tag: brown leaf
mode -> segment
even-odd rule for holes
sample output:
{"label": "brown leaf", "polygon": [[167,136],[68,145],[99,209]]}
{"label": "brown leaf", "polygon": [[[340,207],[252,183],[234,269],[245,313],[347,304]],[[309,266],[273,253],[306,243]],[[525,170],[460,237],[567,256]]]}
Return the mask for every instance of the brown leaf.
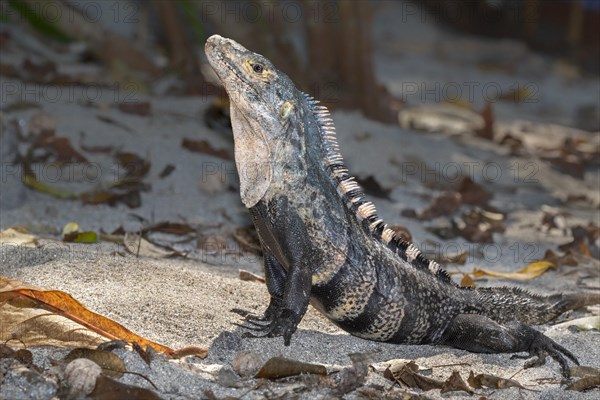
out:
{"label": "brown leaf", "polygon": [[22,63],[21,68],[31,79],[37,82],[49,82],[57,76],[57,68],[54,62],[50,61],[35,63],[28,58],[26,58]]}
{"label": "brown leaf", "polygon": [[581,392],[595,387],[600,387],[600,375],[596,375],[592,376],[587,376],[576,381],[571,384],[564,389],[569,390],[577,391]]}
{"label": "brown leaf", "polygon": [[152,391],[144,388],[128,385],[101,375],[97,379],[95,389],[87,396],[94,400],[162,400],[159,396]]}
{"label": "brown leaf", "polygon": [[494,114],[492,105],[490,102],[486,102],[486,103],[480,114],[482,117],[484,122],[484,126],[476,131],[476,136],[489,140],[494,140]]}
{"label": "brown leaf", "polygon": [[208,142],[204,140],[196,140],[188,139],[184,138],[182,142],[182,147],[190,151],[202,153],[226,160],[231,160],[232,158],[230,152],[226,150],[220,150],[214,149],[212,145]]}
{"label": "brown leaf", "polygon": [[311,364],[279,357],[273,357],[266,362],[255,376],[256,378],[275,379],[291,376],[299,375],[305,373],[323,375],[327,375],[327,370],[323,365]]}
{"label": "brown leaf", "polygon": [[582,255],[588,257],[600,258],[600,250],[598,247],[597,242],[600,235],[600,228],[591,222],[587,227],[578,225],[571,228],[571,232],[574,238],[571,242],[559,246],[560,250],[565,252],[569,251],[573,253]]}
{"label": "brown leaf", "polygon": [[127,178],[141,178],[145,176],[148,172],[151,166],[150,162],[144,159],[136,154],[129,152],[120,152],[116,154],[116,159],[122,168],[123,167],[125,169]]}
{"label": "brown leaf", "polygon": [[474,287],[476,286],[475,283],[469,274],[464,274],[464,275],[460,283],[460,286],[463,287]]}
{"label": "brown leaf", "polygon": [[375,197],[386,199],[390,199],[389,195],[391,194],[391,189],[384,188],[371,174],[364,179],[356,178],[356,182],[364,189],[366,193]]}
{"label": "brown leaf", "polygon": [[470,177],[463,177],[457,186],[456,190],[462,197],[462,202],[465,204],[484,206],[493,198],[493,194],[484,188],[479,184],[472,181]]}
{"label": "brown leaf", "polygon": [[154,232],[158,232],[177,235],[181,236],[185,235],[189,233],[194,233],[196,230],[188,224],[172,222],[161,222],[147,227],[142,230],[142,233]]}
{"label": "brown leaf", "polygon": [[407,362],[409,363],[399,362],[392,363],[384,372],[384,377],[404,386],[411,388],[419,388],[423,390],[440,389],[443,387],[444,382],[431,378],[423,376],[418,374],[419,366],[413,361]]}
{"label": "brown leaf", "polygon": [[120,111],[127,113],[132,114],[143,116],[148,116],[151,112],[151,104],[148,102],[132,102],[130,103],[119,103],[117,107]]}
{"label": "brown leaf", "polygon": [[20,349],[16,351],[15,351],[13,355],[13,358],[25,365],[28,366],[33,364],[33,356],[31,352],[29,350],[25,349]]}
{"label": "brown leaf", "polygon": [[464,391],[468,393],[473,394],[473,392],[457,371],[453,371],[450,377],[444,382],[440,392],[441,394],[453,391]]}
{"label": "brown leaf", "polygon": [[545,253],[542,259],[546,261],[550,262],[554,264],[558,267],[565,265],[566,266],[576,266],[580,263],[575,256],[570,252],[572,251],[568,251],[563,255],[559,255],[555,253],[549,248]]}
{"label": "brown leaf", "polygon": [[189,356],[193,356],[201,358],[205,358],[208,354],[208,350],[206,348],[197,346],[187,346],[176,350],[170,355],[176,359]]}
{"label": "brown leaf", "polygon": [[257,282],[261,283],[265,283],[266,281],[264,277],[257,275],[245,270],[241,269],[239,271],[239,276],[240,280],[245,281]]}
{"label": "brown leaf", "polygon": [[86,348],[75,348],[65,356],[64,361],[67,363],[79,358],[84,358],[92,361],[102,368],[102,372],[107,376],[119,378],[126,372],[126,368],[124,362],[115,354],[110,351]]}
{"label": "brown leaf", "polygon": [[39,345],[43,344],[61,346],[94,347],[100,343],[109,340],[123,339],[129,342],[136,341],[144,345],[149,345],[158,351],[170,354],[174,351],[167,347],[148,340],[135,334],[116,322],[89,310],[67,293],[61,291],[40,289],[23,283],[0,276],[0,313],[3,323],[3,328],[0,332],[0,340],[5,341],[17,339],[26,346]]}
{"label": "brown leaf", "polygon": [[5,245],[28,247],[34,248],[39,246],[37,239],[34,235],[32,235],[24,228],[18,226],[14,226],[6,229],[0,232],[0,245],[4,246]]}
{"label": "brown leaf", "polygon": [[144,362],[149,366],[151,365],[152,357],[153,353],[151,349],[153,348],[149,347],[145,351],[137,342],[133,342],[132,345],[133,350],[137,353]]}
{"label": "brown leaf", "polygon": [[593,376],[600,375],[600,370],[596,368],[591,367],[587,366],[575,365],[570,368],[569,373],[569,377],[573,378],[574,377],[580,377]]}
{"label": "brown leaf", "polygon": [[467,381],[473,388],[479,389],[485,387],[499,389],[503,389],[507,388],[514,387],[525,389],[519,382],[511,379],[507,379],[488,374],[480,374],[474,375],[473,371],[470,371],[469,377]]}
{"label": "brown leaf", "polygon": [[484,269],[474,268],[473,275],[478,278],[486,276],[487,277],[510,279],[522,281],[530,280],[540,276],[548,270],[556,267],[553,263],[546,261],[536,261],[529,264],[517,272],[500,272]]}
{"label": "brown leaf", "polygon": [[429,206],[418,215],[418,218],[422,220],[429,220],[441,216],[449,215],[458,209],[462,203],[462,197],[460,193],[454,192],[444,192],[436,197]]}
{"label": "brown leaf", "polygon": [[526,153],[524,145],[522,140],[513,136],[507,133],[499,142],[500,145],[507,146],[510,150],[510,154],[515,155],[521,155]]}
{"label": "brown leaf", "polygon": [[[37,141],[33,145],[28,152],[27,156],[27,160],[30,165],[35,162],[41,162],[50,161],[67,163],[70,162],[81,162],[88,163],[87,159],[77,151],[72,146],[69,138],[56,136],[47,136],[41,138]],[[34,153],[34,150],[38,150],[43,149],[45,153],[41,154]]]}

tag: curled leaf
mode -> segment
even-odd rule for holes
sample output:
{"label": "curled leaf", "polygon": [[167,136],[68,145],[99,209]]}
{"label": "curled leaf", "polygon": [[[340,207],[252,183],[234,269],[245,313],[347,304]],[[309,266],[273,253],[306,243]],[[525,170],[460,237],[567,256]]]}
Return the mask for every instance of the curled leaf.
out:
{"label": "curled leaf", "polygon": [[102,368],[102,372],[107,376],[118,378],[122,376],[126,371],[125,363],[115,354],[110,351],[86,348],[76,348],[71,351],[64,359],[67,363],[80,358],[84,358],[92,361]]}
{"label": "curled leaf", "polygon": [[275,379],[291,376],[299,375],[305,373],[310,374],[327,375],[327,369],[322,365],[306,363],[294,360],[292,360],[280,357],[273,357],[265,363],[256,375],[256,378]]}
{"label": "curled leaf", "polygon": [[23,283],[0,276],[0,318],[2,325],[0,332],[0,341],[13,341],[10,343],[21,343],[26,346],[41,345],[51,345],[65,347],[94,347],[103,342],[110,340],[120,339],[130,342],[135,341],[145,346],[149,345],[158,351],[171,354],[174,350],[137,335],[116,322],[89,310],[67,293],[61,291],[40,289]]}
{"label": "curled leaf", "polygon": [[468,393],[472,394],[473,392],[457,371],[453,371],[450,377],[444,382],[440,393],[445,393],[453,391],[464,391]]}
{"label": "curled leaf", "polygon": [[478,389],[484,387],[499,389],[514,387],[525,389],[520,383],[514,380],[510,379],[501,378],[493,375],[487,374],[479,374],[475,375],[471,370],[467,381],[472,387]]}
{"label": "curled leaf", "polygon": [[419,367],[413,360],[407,363],[403,362],[395,362],[388,366],[384,373],[384,377],[393,381],[403,386],[411,388],[418,388],[427,391],[433,389],[442,389],[444,382],[418,374]]}
{"label": "curled leaf", "polygon": [[541,275],[551,268],[555,268],[555,264],[547,261],[537,261],[529,264],[518,272],[500,272],[484,269],[475,268],[472,274],[476,277],[489,277],[509,279],[523,281],[531,280]]}
{"label": "curled leaf", "polygon": [[469,274],[465,274],[462,279],[460,283],[460,286],[463,287],[475,287],[475,283]]}
{"label": "curled leaf", "polygon": [[8,245],[30,247],[38,247],[37,240],[35,236],[30,234],[26,229],[19,227],[12,227],[4,230],[0,232],[0,245]]}
{"label": "curled leaf", "polygon": [[576,381],[571,384],[565,388],[565,390],[582,391],[590,389],[596,387],[600,387],[600,375],[596,375],[594,376],[587,376]]}

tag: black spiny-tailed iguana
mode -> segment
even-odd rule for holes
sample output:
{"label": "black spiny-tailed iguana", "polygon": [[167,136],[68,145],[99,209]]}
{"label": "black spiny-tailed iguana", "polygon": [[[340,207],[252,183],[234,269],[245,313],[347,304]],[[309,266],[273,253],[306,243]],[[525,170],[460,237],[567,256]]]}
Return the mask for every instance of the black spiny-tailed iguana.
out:
{"label": "black spiny-tailed iguana", "polygon": [[333,123],[326,108],[296,88],[292,81],[264,57],[246,49],[235,41],[215,35],[208,39],[205,48],[208,59],[230,97],[235,147],[235,159],[239,175],[241,199],[250,212],[262,245],[267,286],[271,299],[263,317],[252,317],[265,337],[283,336],[286,346],[310,303],[342,329],[358,337],[378,341],[412,344],[443,344],[475,352],[502,353],[526,352],[535,357],[527,366],[541,365],[548,354],[559,362],[564,374],[568,371],[567,357],[577,364],[577,359],[569,351],[527,324],[539,324],[551,320],[566,311],[598,302],[598,296],[581,294],[542,296],[530,294],[517,288],[493,288],[463,289],[454,284],[437,263],[426,259],[414,245],[399,238],[384,223],[346,168],[337,145]]}

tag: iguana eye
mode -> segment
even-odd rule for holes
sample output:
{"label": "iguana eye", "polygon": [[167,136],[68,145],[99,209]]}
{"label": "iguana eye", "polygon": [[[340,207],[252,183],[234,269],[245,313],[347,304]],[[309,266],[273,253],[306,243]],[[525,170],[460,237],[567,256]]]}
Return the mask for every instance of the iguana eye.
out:
{"label": "iguana eye", "polygon": [[255,73],[262,74],[262,73],[264,70],[264,68],[261,64],[255,63],[256,64],[252,64],[252,68]]}

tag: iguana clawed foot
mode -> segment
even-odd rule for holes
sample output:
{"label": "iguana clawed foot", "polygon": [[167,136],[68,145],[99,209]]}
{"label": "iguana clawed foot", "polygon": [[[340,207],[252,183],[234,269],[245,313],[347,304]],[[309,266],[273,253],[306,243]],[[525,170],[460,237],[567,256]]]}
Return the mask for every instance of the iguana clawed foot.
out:
{"label": "iguana clawed foot", "polygon": [[[262,334],[256,334],[249,332],[244,332],[243,337],[252,338],[273,337],[283,336],[285,345],[289,347],[292,335],[296,330],[297,326],[301,318],[297,315],[292,310],[286,309],[281,310],[278,315],[272,318],[268,319],[268,314],[272,314],[268,308],[264,316],[258,316],[247,313],[245,316],[245,323],[241,324],[233,323],[235,325],[251,331],[262,332]],[[241,310],[231,310],[241,315]],[[259,323],[264,321],[264,324]]]}
{"label": "iguana clawed foot", "polygon": [[542,333],[524,324],[518,323],[520,332],[525,335],[532,337],[528,350],[529,356],[522,356],[514,355],[510,358],[530,358],[524,365],[525,369],[541,366],[545,364],[547,356],[551,357],[560,365],[562,374],[564,377],[568,378],[570,369],[568,363],[567,358],[571,360],[574,364],[579,365],[577,358],[571,352]]}

